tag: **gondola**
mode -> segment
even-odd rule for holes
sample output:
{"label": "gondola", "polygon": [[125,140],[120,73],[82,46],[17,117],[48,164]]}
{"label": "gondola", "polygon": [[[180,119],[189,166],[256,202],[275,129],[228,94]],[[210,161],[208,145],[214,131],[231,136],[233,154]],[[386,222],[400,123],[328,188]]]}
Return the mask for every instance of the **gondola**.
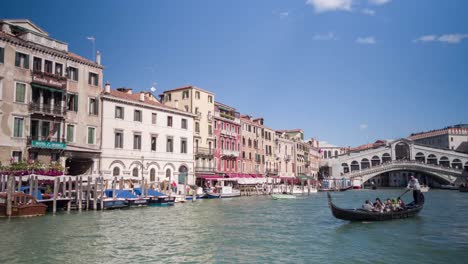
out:
{"label": "gondola", "polygon": [[423,209],[424,203],[424,197],[421,193],[421,204],[414,204],[414,202],[408,204],[406,209],[402,211],[390,212],[382,212],[384,213],[367,211],[362,209],[344,209],[340,208],[333,204],[331,195],[327,192],[328,198],[328,202],[334,217],[340,219],[350,221],[382,221],[398,219],[402,219],[412,217],[416,215]]}

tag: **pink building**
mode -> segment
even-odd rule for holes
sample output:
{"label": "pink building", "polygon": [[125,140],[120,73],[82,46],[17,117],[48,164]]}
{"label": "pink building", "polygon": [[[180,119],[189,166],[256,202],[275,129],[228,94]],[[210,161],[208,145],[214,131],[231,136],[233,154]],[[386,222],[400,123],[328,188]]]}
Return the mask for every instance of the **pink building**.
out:
{"label": "pink building", "polygon": [[214,157],[215,161],[215,168],[217,173],[222,174],[228,174],[239,173],[241,170],[241,156],[240,158],[241,149],[240,114],[236,110],[236,109],[215,101],[214,121],[215,119],[214,132],[216,140]]}

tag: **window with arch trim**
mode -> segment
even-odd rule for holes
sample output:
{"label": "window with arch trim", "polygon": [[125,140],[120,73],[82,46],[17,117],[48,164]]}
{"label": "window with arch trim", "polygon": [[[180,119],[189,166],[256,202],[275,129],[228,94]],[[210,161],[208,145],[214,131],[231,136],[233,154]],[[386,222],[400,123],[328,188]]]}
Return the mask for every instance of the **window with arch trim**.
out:
{"label": "window with arch trim", "polygon": [[150,181],[153,182],[156,180],[156,171],[153,167],[150,171]]}
{"label": "window with arch trim", "polygon": [[113,170],[113,174],[111,175],[115,176],[119,176],[120,174],[120,168],[118,167],[114,167]]}
{"label": "window with arch trim", "polygon": [[138,174],[138,168],[134,167],[136,168],[133,168],[132,172],[132,176],[134,177],[138,177],[139,172]]}

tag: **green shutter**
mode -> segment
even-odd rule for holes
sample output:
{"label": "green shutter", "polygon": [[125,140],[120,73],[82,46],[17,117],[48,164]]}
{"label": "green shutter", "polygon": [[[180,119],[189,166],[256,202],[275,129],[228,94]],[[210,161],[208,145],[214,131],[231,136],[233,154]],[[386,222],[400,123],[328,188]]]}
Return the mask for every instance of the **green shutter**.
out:
{"label": "green shutter", "polygon": [[88,130],[88,144],[94,144],[94,128],[89,127]]}
{"label": "green shutter", "polygon": [[75,94],[77,95],[73,95],[75,96],[74,105],[74,111],[77,112],[78,112],[78,94]]}
{"label": "green shutter", "polygon": [[4,48],[0,48],[0,63],[4,63]]}
{"label": "green shutter", "polygon": [[25,84],[20,83],[16,83],[15,98],[15,102],[19,102],[24,103],[25,101]]}
{"label": "green shutter", "polygon": [[15,66],[18,67],[20,66],[20,56],[18,55],[20,55],[17,51],[15,54]]}
{"label": "green shutter", "polygon": [[95,101],[94,108],[95,106],[94,113],[95,115],[99,115],[99,98],[97,97],[96,96]]}
{"label": "green shutter", "polygon": [[79,76],[79,72],[78,68],[75,68],[75,74],[76,72],[74,79],[76,81],[78,81]]}
{"label": "green shutter", "polygon": [[24,67],[25,69],[29,69],[29,55],[25,55],[25,60]]}
{"label": "green shutter", "polygon": [[73,142],[74,135],[73,134],[74,132],[73,125],[67,125],[67,142]]}
{"label": "green shutter", "polygon": [[14,137],[22,137],[23,135],[23,119],[19,118],[15,118],[14,121]]}

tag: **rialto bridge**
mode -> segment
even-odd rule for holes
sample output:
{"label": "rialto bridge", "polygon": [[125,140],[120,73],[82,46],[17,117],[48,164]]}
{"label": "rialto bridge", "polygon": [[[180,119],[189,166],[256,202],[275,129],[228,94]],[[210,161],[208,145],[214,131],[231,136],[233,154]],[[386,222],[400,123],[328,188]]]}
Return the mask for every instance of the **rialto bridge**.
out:
{"label": "rialto bridge", "polygon": [[363,183],[376,176],[387,172],[400,171],[420,172],[438,179],[446,183],[455,183],[464,179],[468,176],[468,154],[446,149],[437,148],[418,144],[412,141],[405,139],[399,139],[374,148],[351,152],[340,155],[335,158],[320,161],[321,165],[325,170],[329,177],[336,178],[346,178],[351,179],[356,183]]}

